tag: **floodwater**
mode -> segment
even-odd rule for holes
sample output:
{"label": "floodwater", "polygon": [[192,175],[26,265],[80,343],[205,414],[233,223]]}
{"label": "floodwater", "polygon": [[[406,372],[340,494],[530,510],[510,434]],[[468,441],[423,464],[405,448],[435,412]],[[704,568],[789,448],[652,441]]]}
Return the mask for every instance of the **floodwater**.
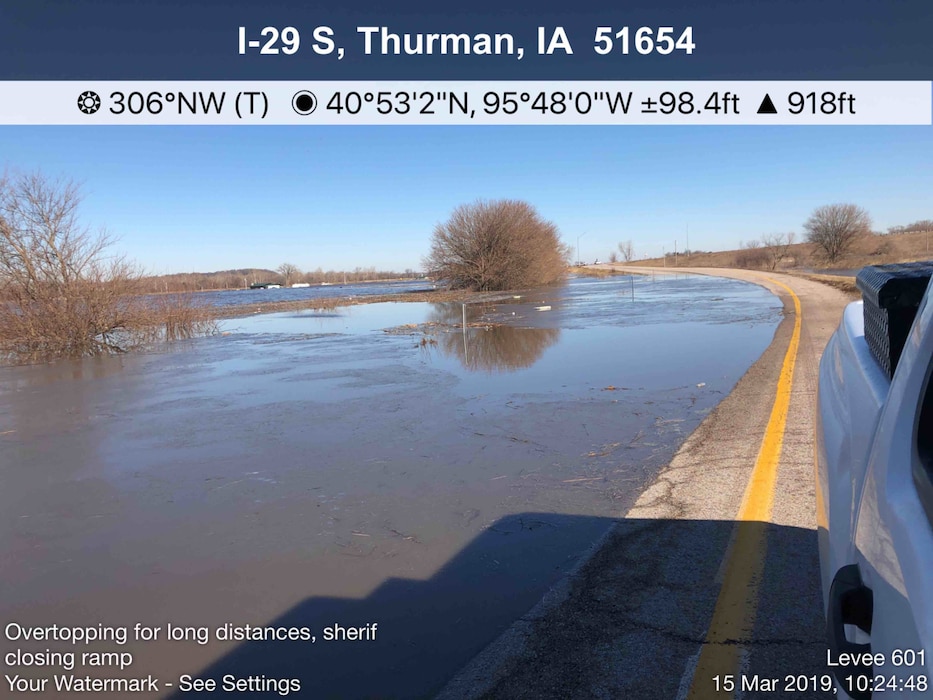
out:
{"label": "floodwater", "polygon": [[228,307],[264,303],[326,299],[337,297],[361,297],[381,295],[399,294],[433,290],[433,284],[426,280],[396,281],[318,285],[302,288],[250,289],[199,292],[196,297],[199,303],[215,306]]}
{"label": "floodwater", "polygon": [[[563,288],[482,304],[388,303],[226,320],[219,336],[179,343],[167,352],[0,370],[0,621],[31,625],[128,626],[130,641],[78,645],[77,651],[122,651],[134,655],[126,669],[77,668],[72,674],[119,678],[158,676],[164,698],[178,690],[182,673],[219,679],[225,674],[298,679],[302,697],[428,697],[478,651],[533,605],[632,502],[682,442],[766,348],[780,319],[780,302],[761,288],[734,281],[696,276],[576,278]],[[308,628],[316,641],[216,641],[214,632],[224,624]],[[1,640],[0,650],[75,651],[70,642]],[[209,642],[163,640],[167,625],[209,629]],[[325,628],[337,625],[361,627],[376,640],[326,641]],[[71,675],[60,667],[9,666],[3,672],[28,677]],[[134,624],[162,628],[161,641],[133,641]]]}

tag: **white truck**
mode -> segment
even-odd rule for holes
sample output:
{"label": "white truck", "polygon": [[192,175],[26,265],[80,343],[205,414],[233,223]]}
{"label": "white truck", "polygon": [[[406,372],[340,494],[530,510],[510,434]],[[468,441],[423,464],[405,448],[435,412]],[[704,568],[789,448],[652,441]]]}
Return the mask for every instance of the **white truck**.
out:
{"label": "white truck", "polygon": [[816,497],[822,581],[827,628],[827,666],[835,676],[840,698],[933,698],[933,471],[933,288],[929,283],[933,262],[864,268],[856,278],[864,300],[850,304],[823,354],[819,374],[816,433]]}

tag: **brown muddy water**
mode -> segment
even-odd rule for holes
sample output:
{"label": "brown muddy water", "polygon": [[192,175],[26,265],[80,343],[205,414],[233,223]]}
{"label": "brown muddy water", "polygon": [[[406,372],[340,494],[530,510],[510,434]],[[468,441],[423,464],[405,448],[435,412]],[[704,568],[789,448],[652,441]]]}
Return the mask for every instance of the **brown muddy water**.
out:
{"label": "brown muddy water", "polygon": [[[0,369],[0,615],[4,669],[2,696],[56,697],[55,677],[157,678],[158,692],[135,694],[150,697],[193,696],[178,679],[184,674],[217,679],[217,696],[226,676],[245,682],[237,697],[428,697],[477,652],[534,604],[630,505],[681,443],[769,344],[780,315],[780,302],[759,287],[713,277],[573,279],[565,288],[469,307],[466,329],[460,304],[377,304],[317,312],[284,313],[223,321],[223,335],[182,343],[162,353]],[[223,625],[294,628],[315,640],[229,642],[216,638]],[[127,628],[128,639],[73,643],[56,626]],[[336,624],[363,628],[361,641],[330,641],[325,630]],[[122,651],[124,668],[95,665],[85,651]],[[43,693],[17,693],[9,678],[48,679]],[[157,641],[134,640],[136,624],[160,629]],[[191,628],[183,640],[165,640],[169,626]],[[21,629],[39,627],[46,638],[26,640]],[[40,652],[33,666],[23,652]],[[72,671],[67,652],[78,653]]]}

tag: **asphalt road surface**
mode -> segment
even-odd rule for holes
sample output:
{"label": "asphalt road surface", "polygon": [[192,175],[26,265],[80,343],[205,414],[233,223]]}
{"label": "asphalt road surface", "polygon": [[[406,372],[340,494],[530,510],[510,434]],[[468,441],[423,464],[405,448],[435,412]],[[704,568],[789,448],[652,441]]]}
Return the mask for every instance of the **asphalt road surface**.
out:
{"label": "asphalt road surface", "polygon": [[439,695],[443,700],[471,698],[830,698],[835,694],[829,688],[816,532],[813,451],[815,398],[819,358],[849,299],[833,287],[793,276],[745,271],[677,268],[677,272],[691,271],[745,280],[765,286],[783,299],[785,316],[770,346],[720,405],[687,440],[664,471],[576,571],[457,675]]}

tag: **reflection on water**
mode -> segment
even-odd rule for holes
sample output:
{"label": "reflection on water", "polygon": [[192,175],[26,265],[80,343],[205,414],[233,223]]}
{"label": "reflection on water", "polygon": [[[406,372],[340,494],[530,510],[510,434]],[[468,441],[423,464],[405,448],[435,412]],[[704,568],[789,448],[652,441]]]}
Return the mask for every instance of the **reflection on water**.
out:
{"label": "reflection on water", "polygon": [[560,336],[560,329],[516,328],[508,326],[492,326],[483,328],[471,328],[461,332],[459,337],[454,334],[444,334],[439,339],[438,345],[443,352],[458,359],[465,368],[472,371],[483,370],[489,372],[497,371],[504,372],[530,367],[541,357],[545,350],[555,344]]}
{"label": "reflection on water", "polygon": [[452,326],[461,325],[459,332],[439,333],[434,336],[438,347],[445,355],[455,357],[465,369],[473,371],[507,372],[532,366],[546,350],[557,342],[561,332],[559,328],[527,328],[498,324],[492,325],[478,324],[474,321],[470,325],[470,319],[487,318],[496,312],[496,307],[491,305],[467,307],[467,327],[462,327],[463,305],[459,303],[434,303],[427,323],[442,326]]}
{"label": "reflection on water", "polygon": [[0,395],[69,380],[75,381],[105,378],[123,372],[125,359],[122,355],[81,358],[69,358],[54,362],[18,366],[14,370],[13,366],[0,368]]}

